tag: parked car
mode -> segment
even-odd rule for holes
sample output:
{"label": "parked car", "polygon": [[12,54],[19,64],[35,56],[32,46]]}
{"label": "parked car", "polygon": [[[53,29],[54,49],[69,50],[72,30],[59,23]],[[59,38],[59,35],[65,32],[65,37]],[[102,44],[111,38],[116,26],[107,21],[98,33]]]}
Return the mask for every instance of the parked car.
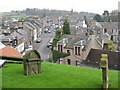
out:
{"label": "parked car", "polygon": [[48,33],[51,33],[50,29],[49,31],[48,29]]}
{"label": "parked car", "polygon": [[36,41],[36,43],[39,43],[43,40],[41,38],[37,38]]}
{"label": "parked car", "polygon": [[48,31],[48,29],[45,29],[44,33],[47,33]]}
{"label": "parked car", "polygon": [[51,44],[52,44],[53,40],[53,38],[48,42]]}
{"label": "parked car", "polygon": [[47,45],[48,49],[50,47],[52,47],[52,45],[53,44],[49,43]]}

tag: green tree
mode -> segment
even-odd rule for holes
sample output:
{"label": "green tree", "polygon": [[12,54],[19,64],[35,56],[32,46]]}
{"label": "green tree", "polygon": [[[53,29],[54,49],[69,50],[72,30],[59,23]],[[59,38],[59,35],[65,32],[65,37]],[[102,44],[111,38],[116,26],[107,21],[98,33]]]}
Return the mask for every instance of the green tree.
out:
{"label": "green tree", "polygon": [[70,28],[69,23],[67,19],[65,19],[63,25],[63,33],[66,34],[70,34]]}
{"label": "green tree", "polygon": [[53,54],[52,58],[53,56],[53,62],[56,62],[58,59],[63,58],[70,55],[69,53],[60,52],[55,50],[52,50]]}
{"label": "green tree", "polygon": [[105,10],[104,11],[103,16],[104,22],[110,22],[111,19],[109,15],[109,11]]}
{"label": "green tree", "polygon": [[101,16],[98,14],[97,13],[94,17],[94,21],[95,20],[98,22],[102,21],[101,20]]}
{"label": "green tree", "polygon": [[104,11],[103,15],[105,16],[109,16],[109,11],[105,10]]}
{"label": "green tree", "polygon": [[53,40],[53,44],[52,42],[53,47],[55,47],[57,43],[61,38],[63,34],[63,30],[62,29],[58,29],[56,32],[56,34]]}
{"label": "green tree", "polygon": [[114,48],[114,44],[112,40],[109,40],[108,43],[108,50],[114,51],[115,47]]}

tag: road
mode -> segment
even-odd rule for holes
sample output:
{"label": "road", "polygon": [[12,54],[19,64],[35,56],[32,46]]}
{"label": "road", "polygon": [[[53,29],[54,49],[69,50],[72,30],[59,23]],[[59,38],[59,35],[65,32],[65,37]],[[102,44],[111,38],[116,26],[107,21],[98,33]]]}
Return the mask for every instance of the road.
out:
{"label": "road", "polygon": [[47,47],[47,45],[52,38],[54,38],[55,34],[54,30],[56,29],[53,27],[50,28],[51,33],[46,33],[42,32],[42,35],[41,33],[40,38],[43,40],[39,43],[34,43],[33,45],[34,49],[38,51],[40,53],[42,61],[43,60],[48,60],[50,55],[50,48]]}

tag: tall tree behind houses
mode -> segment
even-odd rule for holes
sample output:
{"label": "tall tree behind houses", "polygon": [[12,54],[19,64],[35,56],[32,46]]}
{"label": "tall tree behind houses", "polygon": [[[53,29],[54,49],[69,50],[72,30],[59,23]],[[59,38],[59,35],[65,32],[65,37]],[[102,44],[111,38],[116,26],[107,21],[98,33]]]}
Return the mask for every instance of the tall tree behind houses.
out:
{"label": "tall tree behind houses", "polygon": [[63,25],[63,33],[66,34],[70,34],[70,28],[69,23],[67,19],[65,19]]}

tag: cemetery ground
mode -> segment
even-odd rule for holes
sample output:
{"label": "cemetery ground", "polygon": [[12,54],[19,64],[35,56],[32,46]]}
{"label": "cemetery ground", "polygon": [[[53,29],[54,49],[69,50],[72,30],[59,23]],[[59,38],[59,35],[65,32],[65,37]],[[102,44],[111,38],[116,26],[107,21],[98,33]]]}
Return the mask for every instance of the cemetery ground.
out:
{"label": "cemetery ground", "polygon": [[[7,64],[1,69],[0,70],[0,75],[2,69],[2,88],[101,88],[102,86],[102,73],[101,69],[96,69],[84,67],[75,66],[60,64],[51,63],[47,62],[42,62],[41,67],[41,73],[37,75],[26,76],[24,75],[23,66],[22,64]],[[119,71],[113,70],[109,70],[109,74],[108,72],[109,78],[109,87],[112,88],[118,88],[118,75]]]}

